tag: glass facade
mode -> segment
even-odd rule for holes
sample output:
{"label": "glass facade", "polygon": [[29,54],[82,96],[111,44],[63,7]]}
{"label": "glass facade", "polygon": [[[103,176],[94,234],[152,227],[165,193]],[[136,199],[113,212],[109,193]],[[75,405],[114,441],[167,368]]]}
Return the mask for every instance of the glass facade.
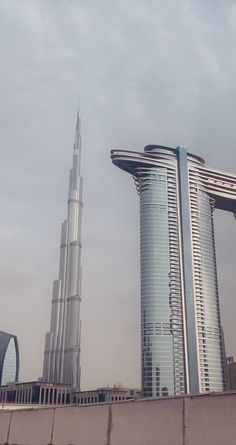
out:
{"label": "glass facade", "polygon": [[185,375],[182,307],[179,246],[177,198],[176,193],[176,166],[168,169],[150,169],[141,176],[139,182],[140,206],[140,226],[141,270],[141,318],[142,340],[142,381],[143,393],[144,397],[167,396],[171,394],[185,394]]}
{"label": "glass facade", "polygon": [[199,178],[190,172],[190,201],[192,225],[193,255],[195,290],[195,299],[199,362],[200,388],[200,392],[213,391],[223,391],[224,387],[223,382],[223,355],[222,346],[219,302],[216,263],[213,216],[214,206],[214,200],[207,193]]}
{"label": "glass facade", "polygon": [[77,118],[75,137],[73,149],[73,162],[69,177],[69,185],[67,205],[67,219],[62,223],[61,234],[59,271],[58,279],[54,281],[53,288],[50,330],[46,333],[45,340],[43,372],[43,381],[45,382],[69,384],[78,391],[80,387],[80,333],[81,329],[80,318],[81,288],[82,273],[81,260],[82,241],[81,236],[82,212],[83,204],[82,200],[83,188],[83,180],[80,175],[81,153],[80,119],[78,113]]}
{"label": "glass facade", "polygon": [[[141,268],[141,341],[142,363],[142,392],[144,397],[153,397],[223,390],[223,360],[219,303],[214,235],[213,212],[215,206],[224,210],[236,211],[236,191],[235,195],[235,207],[226,197],[227,180],[232,194],[232,180],[236,190],[236,177],[230,176],[221,183],[223,172],[219,173],[219,181],[216,171],[207,170],[202,159],[189,153],[182,147],[174,148],[155,146],[147,146],[143,153],[112,150],[113,163],[133,176],[140,199],[140,246]],[[224,189],[224,201],[219,187]]]}
{"label": "glass facade", "polygon": [[17,338],[7,333],[0,331],[0,385],[4,385],[10,382],[15,382],[18,380],[19,372],[19,354]]}
{"label": "glass facade", "polygon": [[8,345],[4,360],[2,374],[2,385],[3,385],[9,382],[14,382],[16,378],[16,352],[14,340],[12,337]]}

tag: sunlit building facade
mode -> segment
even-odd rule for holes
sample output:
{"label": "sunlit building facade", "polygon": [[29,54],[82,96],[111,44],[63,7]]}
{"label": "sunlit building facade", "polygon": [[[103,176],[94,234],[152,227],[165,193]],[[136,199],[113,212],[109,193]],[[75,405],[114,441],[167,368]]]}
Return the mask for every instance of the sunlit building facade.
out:
{"label": "sunlit building facade", "polygon": [[18,344],[17,337],[11,334],[4,332],[0,331],[0,385],[4,385],[10,382],[17,382],[19,375],[19,349]]}
{"label": "sunlit building facade", "polygon": [[206,167],[203,159],[189,153],[182,147],[173,148],[151,145],[144,148],[144,153],[119,150],[112,150],[111,155],[113,163],[133,176],[140,200],[140,245],[141,267],[141,315],[142,391],[144,397],[153,397],[223,390],[223,358],[216,262],[213,213],[216,208],[236,213],[236,176]]}

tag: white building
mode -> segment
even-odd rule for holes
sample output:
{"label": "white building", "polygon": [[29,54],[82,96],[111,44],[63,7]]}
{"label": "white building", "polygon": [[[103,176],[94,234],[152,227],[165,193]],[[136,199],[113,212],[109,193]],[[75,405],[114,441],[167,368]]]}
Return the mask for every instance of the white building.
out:
{"label": "white building", "polygon": [[59,276],[53,284],[53,291],[50,330],[46,335],[45,344],[43,372],[43,380],[47,382],[69,384],[74,389],[80,389],[80,312],[81,290],[81,240],[82,202],[82,179],[80,175],[81,153],[80,119],[78,114],[76,127],[75,140],[73,151],[73,165],[70,171],[68,200],[67,205],[67,219],[62,223],[60,253]]}

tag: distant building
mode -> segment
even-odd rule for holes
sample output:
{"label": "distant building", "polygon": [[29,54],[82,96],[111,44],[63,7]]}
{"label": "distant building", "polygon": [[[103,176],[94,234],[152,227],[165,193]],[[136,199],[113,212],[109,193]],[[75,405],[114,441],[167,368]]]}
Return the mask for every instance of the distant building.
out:
{"label": "distant building", "polygon": [[16,336],[2,331],[0,331],[0,385],[4,385],[9,382],[14,382],[18,381],[19,373],[19,350],[17,338]]}
{"label": "distant building", "polygon": [[73,165],[70,171],[68,199],[67,202],[67,218],[62,224],[60,250],[59,277],[53,284],[52,304],[50,329],[46,336],[45,341],[43,375],[44,382],[70,384],[72,388],[78,391],[80,388],[80,313],[81,291],[81,277],[82,273],[81,266],[81,245],[82,201],[82,179],[80,175],[81,153],[80,119],[78,114],[77,121],[75,139],[73,150]]}
{"label": "distant building", "polygon": [[39,381],[34,381],[32,382],[28,382],[10,383],[6,385],[0,387],[0,404],[9,403],[24,404],[28,405],[32,404],[53,405],[64,405],[70,403],[70,399],[71,393],[69,385],[57,384],[48,383]]}
{"label": "distant building", "polygon": [[120,387],[106,387],[93,390],[77,392],[72,391],[70,385],[45,382],[41,381],[33,381],[31,382],[27,382],[9,383],[0,387],[0,404],[34,405],[64,405],[72,403],[83,405],[100,403],[105,402],[112,402],[128,400],[141,397],[141,390],[137,389],[131,389]]}
{"label": "distant building", "polygon": [[227,378],[226,374],[227,372],[226,368],[227,364],[226,351],[225,344],[224,331],[222,325],[221,328],[221,335],[222,349],[222,353],[223,371],[223,376],[224,386],[223,384],[224,391],[227,391]]}
{"label": "distant building", "polygon": [[137,389],[131,389],[119,387],[113,386],[115,387],[109,387],[99,388],[95,390],[91,390],[78,392],[74,394],[74,403],[81,405],[89,404],[93,404],[105,402],[111,402],[129,400],[135,398],[141,398],[141,390]]}
{"label": "distant building", "polygon": [[226,361],[225,374],[225,388],[227,391],[236,389],[236,362],[234,361],[234,357],[230,356],[231,357],[227,357]]}

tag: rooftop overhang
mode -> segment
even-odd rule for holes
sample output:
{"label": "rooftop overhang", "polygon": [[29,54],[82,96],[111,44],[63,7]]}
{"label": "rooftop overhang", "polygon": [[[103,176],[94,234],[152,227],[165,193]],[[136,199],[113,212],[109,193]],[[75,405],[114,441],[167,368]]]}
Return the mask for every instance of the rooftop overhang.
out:
{"label": "rooftop overhang", "polygon": [[111,153],[111,157],[113,164],[132,175],[135,175],[135,173],[139,168],[150,167],[156,167],[155,163],[142,153],[134,152],[119,150],[112,150]]}
{"label": "rooftop overhang", "polygon": [[118,167],[127,172],[135,176],[135,175],[140,169],[145,170],[145,168],[159,168],[168,167],[168,166],[173,168],[173,159],[169,158],[168,154],[155,154],[143,152],[130,151],[126,150],[111,150],[111,156],[112,162]]}
{"label": "rooftop overhang", "polygon": [[[216,169],[210,168],[203,164],[204,160],[197,156],[188,153],[189,169],[189,174],[195,175],[201,182],[208,193],[215,201],[215,208],[234,213],[236,213],[236,175]],[[140,173],[145,174],[145,169],[154,168],[174,168],[173,158],[177,163],[178,155],[178,148],[174,149],[169,147],[157,146],[151,145],[153,146],[146,146],[144,152],[131,151],[127,150],[111,150],[111,156],[112,162],[118,167],[134,176],[139,176]]]}
{"label": "rooftop overhang", "polygon": [[202,182],[206,188],[209,194],[215,201],[215,208],[222,210],[227,211],[234,213],[236,212],[236,176],[230,173],[222,171],[217,169],[210,168],[203,166],[196,168],[190,168],[190,172],[195,173],[199,176]]}
{"label": "rooftop overhang", "polygon": [[225,198],[227,197],[222,197],[218,195],[211,194],[209,193],[215,200],[215,208],[218,209],[225,211],[228,211],[233,213],[236,214],[236,197],[235,199]]}

